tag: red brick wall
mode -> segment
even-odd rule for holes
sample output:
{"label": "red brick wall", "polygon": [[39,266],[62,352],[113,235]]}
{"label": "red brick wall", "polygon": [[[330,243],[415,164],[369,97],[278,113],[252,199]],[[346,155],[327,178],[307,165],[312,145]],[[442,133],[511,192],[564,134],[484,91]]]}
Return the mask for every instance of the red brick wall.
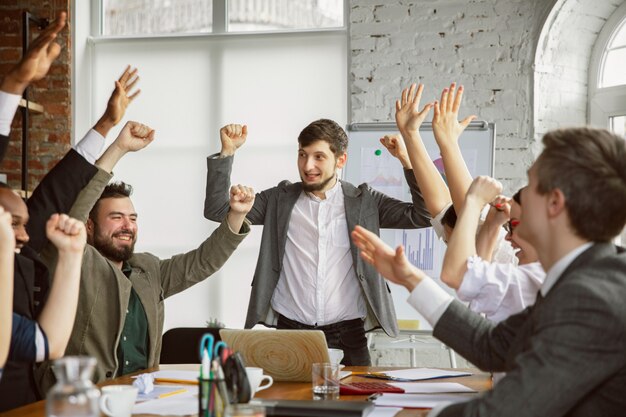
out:
{"label": "red brick wall", "polygon": [[[29,159],[28,166],[30,191],[34,188],[49,169],[54,166],[70,147],[71,115],[71,97],[70,93],[71,75],[71,61],[69,21],[68,15],[68,25],[56,40],[62,47],[61,53],[51,68],[47,76],[30,87],[29,99],[44,106],[44,114],[31,113],[29,127]],[[69,11],[70,0],[1,0],[0,5],[0,76],[4,76],[7,72],[21,57],[22,11],[28,11],[41,18],[53,19],[59,11]],[[22,146],[21,113],[18,108],[12,127],[10,146],[5,159],[0,166],[0,173],[6,173],[10,185],[17,189],[21,188],[21,153]],[[31,41],[40,31],[31,22]]]}

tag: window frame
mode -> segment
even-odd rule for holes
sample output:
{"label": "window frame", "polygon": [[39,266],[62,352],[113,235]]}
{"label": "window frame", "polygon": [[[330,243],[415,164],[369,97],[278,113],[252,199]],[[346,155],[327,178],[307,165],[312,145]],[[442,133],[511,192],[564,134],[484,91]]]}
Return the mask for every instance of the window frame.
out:
{"label": "window frame", "polygon": [[229,17],[228,12],[228,0],[212,0],[213,4],[212,17],[212,32],[206,32],[167,33],[161,34],[145,34],[133,35],[113,36],[104,34],[105,20],[105,9],[104,0],[99,0],[96,10],[96,15],[97,26],[93,37],[97,39],[110,39],[165,38],[173,37],[222,36],[258,35],[279,34],[285,34],[309,32],[348,32],[349,0],[342,0],[343,6],[343,23],[341,27],[325,28],[290,29],[279,30],[228,32]]}
{"label": "window frame", "polygon": [[599,87],[602,76],[608,46],[614,33],[626,20],[626,2],[619,7],[615,11],[607,21],[598,36],[591,55],[588,80],[588,119],[590,124],[594,126],[609,129],[609,117],[626,115],[626,84],[622,85],[607,87]]}

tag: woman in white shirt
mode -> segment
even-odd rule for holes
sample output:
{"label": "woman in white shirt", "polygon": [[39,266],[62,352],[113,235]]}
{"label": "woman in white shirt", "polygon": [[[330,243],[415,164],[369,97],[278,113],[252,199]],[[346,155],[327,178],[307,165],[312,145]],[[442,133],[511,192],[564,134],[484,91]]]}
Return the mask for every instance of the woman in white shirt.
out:
{"label": "woman in white shirt", "polygon": [[[531,245],[517,235],[516,228],[519,224],[519,217],[521,212],[520,193],[516,193],[511,200],[501,197],[496,200],[480,230],[477,242],[475,245],[477,221],[467,218],[483,208],[473,207],[472,197],[480,189],[470,187],[466,201],[466,205],[450,238],[449,245],[444,260],[441,277],[442,281],[456,290],[459,299],[468,302],[471,310],[482,313],[490,320],[498,322],[534,303],[537,293],[545,278],[545,272],[538,261],[537,253]],[[516,251],[515,255],[520,264],[492,262],[492,252],[503,225],[506,230],[506,239]],[[468,221],[475,226],[467,225]]]}

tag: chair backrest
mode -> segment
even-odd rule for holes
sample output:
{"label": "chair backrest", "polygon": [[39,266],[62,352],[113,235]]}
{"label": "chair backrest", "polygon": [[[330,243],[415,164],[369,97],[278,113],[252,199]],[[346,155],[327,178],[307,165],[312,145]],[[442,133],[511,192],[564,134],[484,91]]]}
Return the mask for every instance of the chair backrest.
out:
{"label": "chair backrest", "polygon": [[160,364],[182,364],[195,363],[199,364],[201,360],[199,356],[199,346],[203,335],[207,333],[212,333],[216,341],[220,341],[219,328],[196,327],[194,328],[174,328],[167,331],[163,334],[162,341],[162,348],[160,356]]}

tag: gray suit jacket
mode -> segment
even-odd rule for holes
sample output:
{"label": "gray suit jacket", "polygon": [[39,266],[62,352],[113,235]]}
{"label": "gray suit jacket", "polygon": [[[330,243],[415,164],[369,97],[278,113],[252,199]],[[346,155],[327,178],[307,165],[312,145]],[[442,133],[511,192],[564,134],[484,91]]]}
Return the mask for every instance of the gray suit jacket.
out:
{"label": "gray suit jacket", "polygon": [[[270,302],[280,276],[287,236],[288,226],[292,210],[302,191],[301,183],[292,184],[284,180],[276,187],[257,193],[254,205],[247,217],[252,224],[264,225],[260,251],[252,285],[252,290],[245,327],[250,328],[259,323],[274,326],[278,317],[271,307]],[[377,234],[380,228],[410,229],[430,226],[430,218],[412,171],[405,171],[405,176],[410,188],[413,202],[409,203],[392,198],[374,190],[366,184],[356,187],[346,182],[341,183],[343,188],[348,233],[358,224]],[[374,268],[363,261],[358,254],[356,246],[351,242],[351,249],[355,271],[361,285],[368,309],[365,325],[367,331],[381,326],[387,334],[394,336],[398,335],[398,330],[393,302],[387,285]],[[205,217],[214,221],[221,221],[227,213],[231,171],[234,157],[218,159],[212,155],[207,160],[207,185],[204,212]]]}
{"label": "gray suit jacket", "polygon": [[539,294],[536,304],[496,325],[471,312],[457,301],[451,304],[434,328],[434,335],[483,370],[508,372],[506,376],[488,393],[479,399],[446,407],[439,416],[612,416],[625,415],[626,406],[626,252],[608,243],[597,243],[576,258],[544,298]]}

